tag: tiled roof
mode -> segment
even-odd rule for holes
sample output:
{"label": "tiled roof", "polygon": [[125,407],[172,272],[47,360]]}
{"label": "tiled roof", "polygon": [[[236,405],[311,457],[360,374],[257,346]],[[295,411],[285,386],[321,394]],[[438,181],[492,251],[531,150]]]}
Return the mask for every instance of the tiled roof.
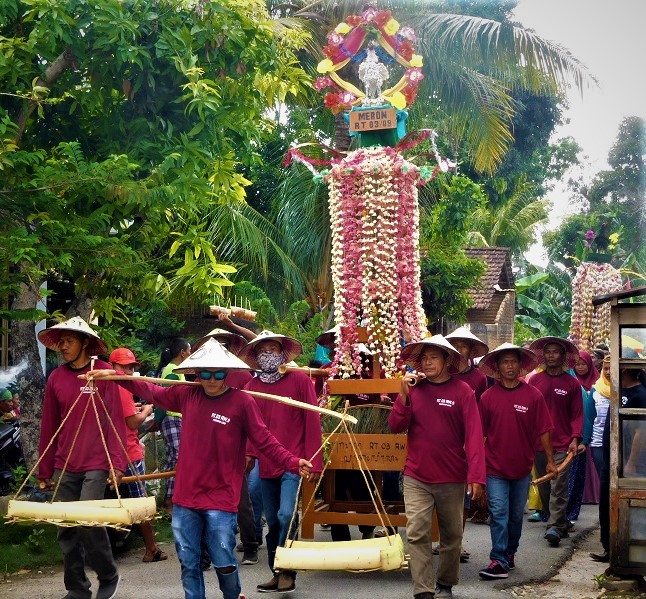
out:
{"label": "tiled roof", "polygon": [[469,258],[476,258],[485,262],[487,268],[480,280],[480,288],[469,290],[469,294],[474,302],[473,309],[484,309],[488,308],[494,296],[498,292],[493,288],[496,284],[502,289],[509,289],[514,287],[513,276],[510,255],[510,248],[502,247],[468,247],[464,249],[466,254]]}

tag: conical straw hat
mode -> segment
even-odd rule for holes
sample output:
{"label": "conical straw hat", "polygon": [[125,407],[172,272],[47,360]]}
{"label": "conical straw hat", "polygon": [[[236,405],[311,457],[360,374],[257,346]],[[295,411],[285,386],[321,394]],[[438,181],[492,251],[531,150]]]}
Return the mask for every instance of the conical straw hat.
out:
{"label": "conical straw hat", "polygon": [[212,338],[208,338],[199,349],[194,352],[173,370],[174,373],[189,373],[197,370],[214,368],[221,369],[250,370],[249,366],[222,346],[221,344]]}
{"label": "conical straw hat", "polygon": [[489,352],[489,346],[481,340],[469,330],[464,327],[460,327],[445,337],[450,342],[452,340],[459,340],[470,341],[472,345],[471,353],[469,357],[473,359],[479,357],[483,356]]}
{"label": "conical straw hat", "polygon": [[545,346],[552,343],[560,345],[565,350],[565,367],[569,369],[574,369],[579,352],[577,347],[571,342],[563,338],[552,336],[547,336],[538,339],[531,343],[529,349],[533,351],[539,358],[539,364],[543,364],[543,351]]}
{"label": "conical straw hat", "polygon": [[40,342],[48,348],[57,351],[60,338],[65,331],[70,331],[84,335],[90,339],[86,350],[89,356],[107,354],[107,345],[100,339],[98,334],[93,330],[83,318],[76,316],[65,321],[47,328],[39,332],[37,337]]}
{"label": "conical straw hat", "polygon": [[334,349],[336,337],[340,331],[340,326],[336,324],[336,326],[326,331],[317,337],[316,343],[326,348],[330,349]]}
{"label": "conical straw hat", "polygon": [[220,328],[215,328],[206,335],[195,342],[192,346],[192,351],[194,352],[198,350],[209,338],[222,337],[227,339],[229,344],[228,348],[230,352],[237,356],[247,343],[246,339],[240,335]]}
{"label": "conical straw hat", "polygon": [[253,370],[261,370],[256,358],[256,348],[259,343],[270,340],[280,342],[285,358],[285,363],[291,362],[295,358],[302,353],[302,346],[300,342],[293,338],[283,335],[274,333],[268,330],[263,330],[258,336],[247,344],[241,351],[239,355],[240,359],[245,361]]}
{"label": "conical straw hat", "polygon": [[424,350],[428,347],[435,347],[443,350],[448,353],[448,365],[453,367],[460,371],[464,370],[468,366],[468,362],[461,355],[442,335],[437,334],[417,342],[406,345],[403,349],[401,355],[403,361],[417,371],[421,371],[421,356]]}
{"label": "conical straw hat", "polygon": [[521,363],[521,368],[519,376],[524,376],[533,371],[537,366],[539,362],[538,356],[532,351],[510,343],[503,343],[494,350],[485,355],[478,364],[478,368],[486,375],[495,378],[500,378],[500,375],[497,364],[497,360],[500,354],[509,351],[514,351],[518,353]]}

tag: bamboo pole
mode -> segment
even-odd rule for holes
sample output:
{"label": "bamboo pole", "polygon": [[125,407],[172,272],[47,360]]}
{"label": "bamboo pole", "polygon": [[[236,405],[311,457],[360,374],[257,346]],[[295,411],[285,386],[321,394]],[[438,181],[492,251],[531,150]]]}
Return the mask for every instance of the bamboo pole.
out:
{"label": "bamboo pole", "polygon": [[[348,414],[335,411],[298,401],[288,397],[244,390],[244,392],[256,397],[273,401],[294,407],[327,415],[353,424],[357,424],[358,420]],[[163,385],[188,385],[197,386],[201,383],[194,381],[184,381],[143,376],[117,375],[110,375],[97,378],[97,380],[130,381],[141,381]],[[84,374],[78,376],[82,379],[90,380],[92,378]]]}
{"label": "bamboo pole", "polygon": [[175,476],[176,472],[175,470],[171,470],[173,471],[156,472],[139,475],[125,476],[121,478],[121,483],[128,483],[141,481],[146,480],[151,480],[169,478]]}
{"label": "bamboo pole", "polygon": [[302,372],[306,374],[311,377],[313,376],[322,377],[328,377],[330,373],[329,370],[320,368],[312,368],[306,367],[290,366],[286,364],[281,364],[278,368],[278,372],[282,374],[286,374],[292,372]]}
{"label": "bamboo pole", "polygon": [[575,453],[569,452],[565,459],[561,463],[557,468],[557,473],[550,472],[539,478],[531,482],[532,485],[537,485],[547,481],[551,480],[560,474],[569,464],[575,456]]}

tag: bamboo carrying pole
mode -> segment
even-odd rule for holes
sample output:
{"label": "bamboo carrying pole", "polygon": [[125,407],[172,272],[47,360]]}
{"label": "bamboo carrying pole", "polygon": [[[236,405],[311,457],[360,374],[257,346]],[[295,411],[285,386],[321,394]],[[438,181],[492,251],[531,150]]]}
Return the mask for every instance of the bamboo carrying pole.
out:
{"label": "bamboo carrying pole", "polygon": [[[245,390],[243,391],[253,396],[273,401],[294,407],[327,415],[353,424],[357,424],[357,419],[345,413],[338,412],[324,408],[298,401],[288,397]],[[201,383],[194,381],[184,381],[143,376],[117,375],[107,375],[96,379],[99,380],[111,380],[116,381],[120,380],[141,381],[168,386],[169,385],[186,385],[199,386]],[[89,380],[92,378],[85,375],[79,375],[79,378]]]}
{"label": "bamboo carrying pole", "polygon": [[541,477],[531,482],[532,485],[537,485],[550,480],[554,478],[560,474],[569,464],[575,456],[574,452],[569,452],[565,459],[563,461],[557,468],[557,474],[553,473],[548,473]]}
{"label": "bamboo carrying pole", "polygon": [[286,364],[283,364],[278,367],[278,372],[282,374],[293,372],[302,372],[306,374],[311,377],[313,376],[320,377],[328,377],[330,373],[329,370],[320,368],[310,368],[306,367],[290,366]]}
{"label": "bamboo carrying pole", "polygon": [[175,476],[176,472],[175,470],[171,470],[173,471],[156,472],[140,475],[126,476],[122,477],[120,482],[123,484],[126,483],[136,482],[144,480],[152,480],[168,478]]}

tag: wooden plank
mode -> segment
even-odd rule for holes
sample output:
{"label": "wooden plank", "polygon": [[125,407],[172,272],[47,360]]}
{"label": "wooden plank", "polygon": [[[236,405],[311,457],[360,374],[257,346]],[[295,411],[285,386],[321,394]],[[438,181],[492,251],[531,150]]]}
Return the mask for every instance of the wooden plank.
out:
{"label": "wooden plank", "polygon": [[401,386],[401,379],[328,379],[327,383],[330,394],[337,395],[352,394],[350,395],[365,394],[382,394],[399,393]]}
{"label": "wooden plank", "polygon": [[[354,436],[356,441],[357,453],[362,456],[369,470],[402,471],[406,460],[407,434],[359,434]],[[353,450],[350,435],[341,433],[327,435],[328,446],[327,453],[329,461],[328,469],[360,470]]]}

